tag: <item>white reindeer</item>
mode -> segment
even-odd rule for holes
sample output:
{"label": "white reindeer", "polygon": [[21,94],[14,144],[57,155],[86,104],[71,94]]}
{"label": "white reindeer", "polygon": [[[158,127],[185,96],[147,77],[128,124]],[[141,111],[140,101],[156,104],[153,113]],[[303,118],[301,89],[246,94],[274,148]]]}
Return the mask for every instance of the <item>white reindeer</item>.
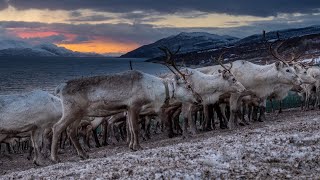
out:
{"label": "white reindeer", "polygon": [[50,128],[57,122],[58,122],[62,115],[62,107],[60,99],[44,91],[36,90],[28,93],[12,95],[0,95],[0,134],[2,134],[0,137],[5,137],[5,135],[13,135],[25,132],[31,132],[32,145],[34,148],[34,157],[33,162],[38,165],[41,164],[41,159],[40,146],[42,145],[44,129]]}
{"label": "white reindeer", "polygon": [[[138,122],[138,118],[139,114],[152,111],[156,113],[160,112],[161,108],[166,105],[171,98],[175,98],[180,101],[195,102],[201,102],[201,98],[194,90],[192,86],[194,79],[202,79],[205,75],[195,78],[198,74],[183,74],[175,66],[174,69],[169,68],[176,74],[176,77],[168,81],[155,76],[134,70],[110,75],[84,78],[69,81],[61,85],[58,89],[62,102],[63,116],[52,128],[53,136],[51,151],[51,159],[58,162],[57,151],[57,142],[62,131],[72,124],[70,135],[71,140],[76,148],[79,156],[82,158],[88,158],[76,137],[76,129],[81,119],[85,116],[107,116],[121,112],[128,111],[128,123],[131,136],[129,147],[135,151],[141,148],[139,143],[138,134],[139,129]],[[171,55],[168,59],[172,59]]]}

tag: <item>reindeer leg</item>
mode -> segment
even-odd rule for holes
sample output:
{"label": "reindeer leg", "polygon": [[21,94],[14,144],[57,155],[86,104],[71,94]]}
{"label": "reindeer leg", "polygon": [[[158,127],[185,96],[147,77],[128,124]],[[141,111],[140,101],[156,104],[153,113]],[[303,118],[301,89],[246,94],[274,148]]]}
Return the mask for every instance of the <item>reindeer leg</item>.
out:
{"label": "reindeer leg", "polygon": [[150,135],[151,123],[151,117],[149,116],[146,117],[146,123],[145,121],[146,125],[145,136],[147,139],[151,139]]}
{"label": "reindeer leg", "polygon": [[96,129],[92,130],[92,134],[97,148],[101,147],[97,133],[99,133],[97,131],[97,127]]}
{"label": "reindeer leg", "polygon": [[266,119],[265,115],[266,107],[265,106],[261,106],[260,109],[260,115],[258,121],[261,122],[265,121]]}
{"label": "reindeer leg", "polygon": [[282,109],[283,101],[281,99],[279,102],[279,109],[278,114],[282,113]]}
{"label": "reindeer leg", "polygon": [[190,125],[191,133],[193,135],[197,134],[197,131],[194,119],[193,118],[193,113],[190,111],[188,114],[188,121]]}
{"label": "reindeer leg", "polygon": [[253,106],[249,105],[248,106],[248,118],[249,122],[252,122],[252,119],[251,118]]}
{"label": "reindeer leg", "polygon": [[253,106],[252,117],[253,121],[258,121],[258,111],[259,107],[255,106]]}
{"label": "reindeer leg", "polygon": [[102,142],[103,147],[104,146],[108,145],[107,141],[108,135],[108,124],[110,124],[106,121],[105,120],[103,127],[103,131]]}
{"label": "reindeer leg", "polygon": [[[61,135],[62,131],[64,131],[67,127],[70,124],[75,121],[79,121],[79,118],[81,121],[82,116],[76,116],[72,114],[80,114],[75,112],[71,113],[63,112],[64,113],[62,117],[52,128],[52,134],[53,134],[51,150],[51,160],[54,162],[58,162],[60,161],[57,156],[58,146],[58,141]],[[72,107],[71,107],[67,109],[76,109]]]}
{"label": "reindeer leg", "polygon": [[79,122],[81,119],[80,117],[79,120],[75,121],[71,126],[69,133],[70,138],[72,143],[76,149],[77,153],[80,157],[82,159],[86,159],[90,157],[86,154],[86,153],[81,146],[79,141],[77,137],[77,130],[79,123]]}
{"label": "reindeer leg", "polygon": [[139,142],[139,121],[138,123],[139,114],[140,110],[133,107],[130,107],[128,111],[128,117],[129,121],[131,124],[131,129],[133,137],[133,138],[130,139],[134,141],[129,143],[133,144],[132,145],[132,149],[134,150],[137,150],[142,149]]}
{"label": "reindeer leg", "polygon": [[32,145],[34,149],[34,154],[33,163],[37,165],[37,166],[41,165],[42,154],[41,154],[40,150],[40,146],[42,143],[42,131],[39,129],[37,129],[31,132],[31,137]]}
{"label": "reindeer leg", "polygon": [[207,105],[204,105],[204,120],[202,126],[202,130],[204,131],[208,131],[212,130],[211,125],[210,112],[209,108],[211,108]]}

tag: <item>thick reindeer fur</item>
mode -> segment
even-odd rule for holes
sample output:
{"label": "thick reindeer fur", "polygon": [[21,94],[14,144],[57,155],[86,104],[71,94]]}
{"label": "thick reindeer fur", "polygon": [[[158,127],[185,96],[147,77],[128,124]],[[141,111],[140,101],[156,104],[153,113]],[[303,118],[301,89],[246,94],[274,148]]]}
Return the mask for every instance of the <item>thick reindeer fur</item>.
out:
{"label": "thick reindeer fur", "polygon": [[[311,76],[311,75],[307,73],[308,69],[308,68],[303,67],[299,64],[295,64],[294,63],[293,68],[295,71],[295,72],[301,80],[302,84],[303,82],[302,86],[307,85],[313,85],[316,83],[316,79]],[[296,85],[292,84],[277,84],[279,85],[275,86],[274,90],[270,96],[269,98],[271,99],[280,100],[280,101],[284,99],[288,94],[291,89]],[[280,113],[281,111],[281,106],[279,111]]]}
{"label": "thick reindeer fur", "polygon": [[315,104],[316,108],[318,106],[319,108],[320,104],[320,68],[316,66],[311,66],[313,67],[308,68],[307,73],[309,75],[315,79],[316,81],[315,83],[311,84],[303,84],[302,87],[305,94],[305,105],[304,105],[306,110],[310,109],[309,108],[309,105],[311,97],[313,93],[313,89],[315,89],[315,96],[316,100]]}
{"label": "thick reindeer fur", "polygon": [[[194,79],[190,82],[193,82],[192,86],[197,93],[202,97],[202,105],[214,104],[218,101],[220,96],[225,93],[234,92],[241,92],[245,91],[244,86],[236,80],[232,74],[228,71],[222,70],[224,71],[217,70],[211,73],[206,74],[202,72],[198,69],[185,69],[181,72],[188,72],[194,74]],[[191,133],[194,134],[196,133],[196,127],[195,123],[192,119],[192,111],[194,104],[186,102],[184,102],[182,106],[182,114],[184,119],[189,121],[184,123],[184,132],[183,130],[184,137],[188,137],[187,136],[186,126],[189,125],[191,129]],[[205,122],[208,118],[205,113]]]}
{"label": "thick reindeer fur", "polygon": [[[301,80],[296,74],[293,68],[288,66],[281,62],[277,62],[272,64],[266,65],[259,65],[243,60],[239,60],[234,62],[230,71],[243,86],[249,91],[257,96],[263,100],[260,105],[265,108],[266,104],[266,98],[271,95],[274,90],[279,84],[292,85],[301,85]],[[239,93],[232,93],[230,100],[230,105],[231,113],[228,127],[231,129],[234,128],[236,121],[235,115],[239,109],[241,101],[240,102],[241,94]],[[209,66],[211,67],[200,68],[202,72],[211,73],[216,72],[221,66]]]}
{"label": "thick reindeer fur", "polygon": [[61,104],[60,99],[44,91],[38,90],[27,93],[15,95],[4,95],[0,96],[0,134],[17,134],[25,132],[31,131],[31,137],[33,148],[34,146],[35,154],[33,161],[34,163],[38,164],[42,163],[40,161],[41,156],[40,149],[43,139],[43,133],[46,128],[51,128],[53,124],[59,121],[62,115],[62,108]]}
{"label": "thick reindeer fur", "polygon": [[[58,161],[57,154],[57,142],[62,131],[72,124],[70,137],[77,150],[80,157],[87,158],[86,154],[83,150],[76,138],[76,130],[81,119],[85,116],[107,116],[126,111],[128,112],[128,123],[131,136],[129,147],[134,150],[140,149],[138,134],[139,129],[138,122],[138,117],[141,112],[148,112],[159,113],[167,98],[165,80],[142,72],[134,70],[111,75],[99,76],[72,80],[59,86],[57,90],[62,102],[63,116],[53,127],[53,138],[51,150],[51,159],[54,161]],[[196,102],[199,101],[194,95],[194,93],[187,89],[186,84],[174,79],[168,83],[169,92],[175,92],[174,96],[179,100],[184,101]],[[173,96],[173,94],[169,94],[169,98]]]}

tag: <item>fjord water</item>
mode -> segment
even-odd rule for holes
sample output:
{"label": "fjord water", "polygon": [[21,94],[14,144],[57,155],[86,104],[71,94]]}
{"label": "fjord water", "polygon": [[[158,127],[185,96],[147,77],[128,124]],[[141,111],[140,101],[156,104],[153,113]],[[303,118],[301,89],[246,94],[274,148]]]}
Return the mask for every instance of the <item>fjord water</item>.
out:
{"label": "fjord water", "polygon": [[71,79],[99,75],[105,75],[125,71],[130,69],[129,62],[132,61],[133,69],[156,75],[167,72],[167,70],[165,66],[159,64],[144,62],[145,59],[112,58],[100,57],[22,57],[0,57],[0,94],[10,94],[30,91],[36,89],[46,90],[52,92],[57,85]]}

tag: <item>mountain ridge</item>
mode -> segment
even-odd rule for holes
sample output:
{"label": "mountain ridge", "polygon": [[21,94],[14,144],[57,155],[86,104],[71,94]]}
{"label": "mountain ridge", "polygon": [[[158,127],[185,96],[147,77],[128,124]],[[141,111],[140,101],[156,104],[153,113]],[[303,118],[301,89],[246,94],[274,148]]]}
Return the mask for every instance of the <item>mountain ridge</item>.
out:
{"label": "mountain ridge", "polygon": [[184,53],[192,51],[218,47],[218,46],[225,45],[232,43],[240,39],[238,38],[226,35],[220,36],[221,35],[212,34],[205,32],[181,32],[181,33],[164,38],[161,39],[155,42],[150,44],[144,45],[119,57],[126,58],[151,58],[156,57],[162,55],[162,51],[157,48],[166,45],[170,48],[175,49],[181,48],[180,52]]}

